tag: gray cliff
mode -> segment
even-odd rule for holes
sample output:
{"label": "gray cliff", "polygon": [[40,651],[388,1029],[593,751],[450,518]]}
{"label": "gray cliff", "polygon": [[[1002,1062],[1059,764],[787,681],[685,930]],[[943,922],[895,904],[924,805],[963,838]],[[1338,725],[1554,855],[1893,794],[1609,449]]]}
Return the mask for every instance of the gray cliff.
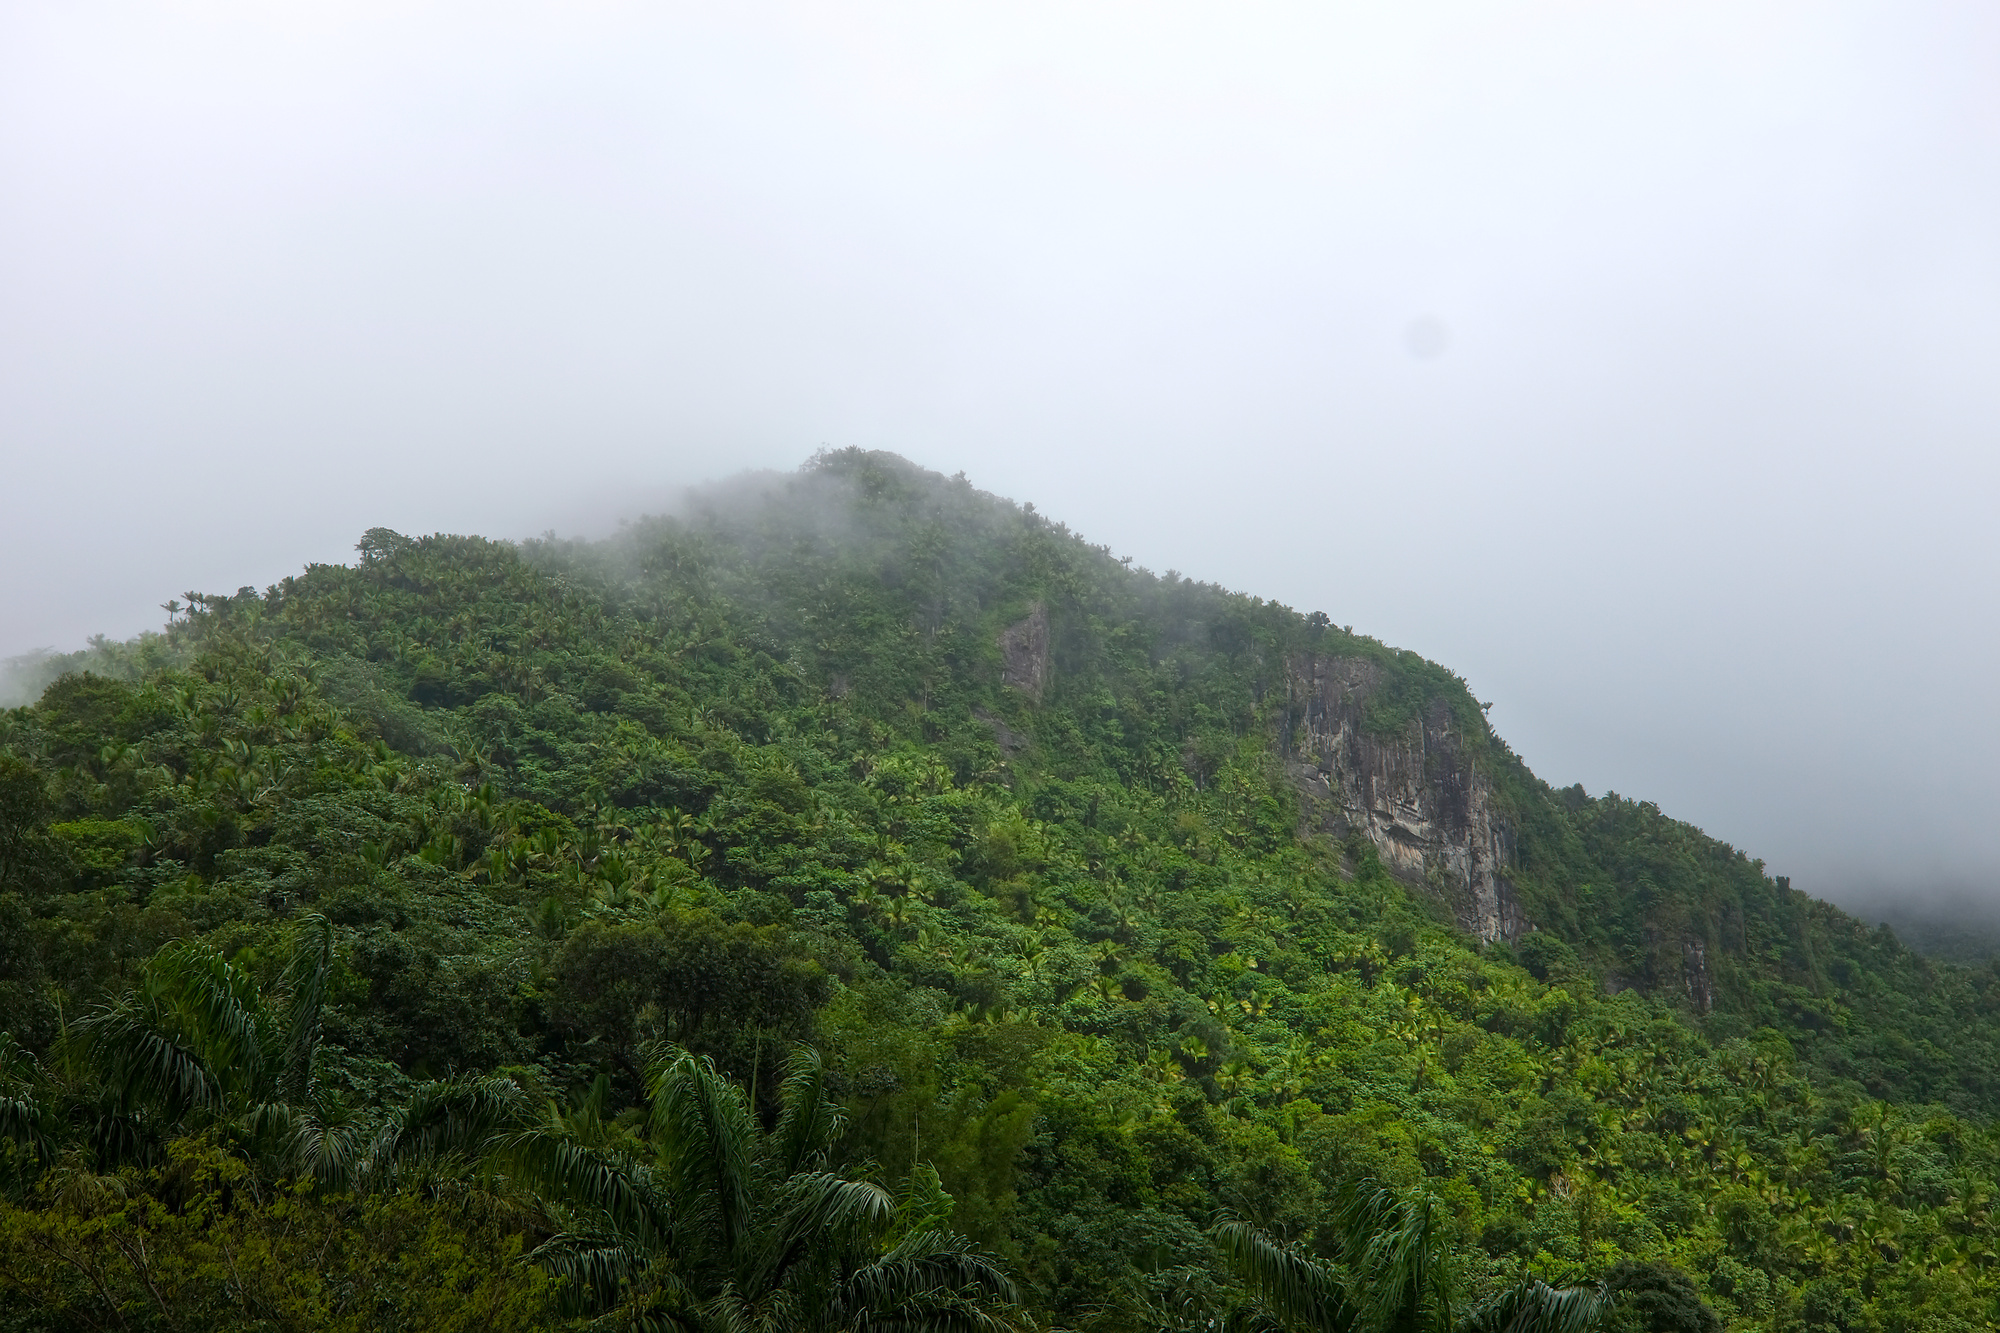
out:
{"label": "gray cliff", "polygon": [[1495,809],[1491,780],[1478,768],[1445,700],[1435,699],[1403,728],[1381,735],[1365,726],[1367,700],[1380,684],[1380,666],[1365,658],[1307,655],[1291,660],[1286,673],[1287,707],[1280,725],[1280,754],[1302,797],[1308,830],[1340,837],[1358,829],[1376,848],[1385,866],[1407,882],[1427,888],[1451,909],[1460,927],[1484,941],[1513,940],[1532,929],[1504,872],[1512,851],[1508,826]]}

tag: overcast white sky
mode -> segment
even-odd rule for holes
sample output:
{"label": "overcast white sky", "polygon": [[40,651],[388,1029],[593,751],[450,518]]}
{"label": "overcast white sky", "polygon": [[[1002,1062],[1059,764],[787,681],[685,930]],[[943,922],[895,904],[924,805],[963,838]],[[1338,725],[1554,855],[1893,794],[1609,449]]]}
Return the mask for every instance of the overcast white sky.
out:
{"label": "overcast white sky", "polygon": [[1453,666],[1543,777],[1654,799],[1826,895],[2000,885],[1995,522],[2000,386],[2000,10],[1990,4],[1662,3],[848,5],[97,3],[0,4],[0,656],[155,626],[167,596],[269,582],[311,560],[342,560],[367,526],[512,535],[600,528],[693,482],[752,466],[793,466],[822,444],[888,448],[1037,506],[1139,561],[1282,599]]}

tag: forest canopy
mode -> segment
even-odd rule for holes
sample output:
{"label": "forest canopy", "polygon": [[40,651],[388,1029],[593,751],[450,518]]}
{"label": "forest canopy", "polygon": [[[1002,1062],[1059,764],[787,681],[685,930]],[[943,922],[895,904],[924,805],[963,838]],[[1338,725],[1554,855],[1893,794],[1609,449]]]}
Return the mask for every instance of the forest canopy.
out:
{"label": "forest canopy", "polygon": [[[1641,1329],[1956,1330],[2000,1321],[1990,1210],[2000,1186],[2000,971],[1928,962],[1645,802],[1546,786],[1512,755],[1456,675],[1312,614],[1131,565],[1032,511],[885,455],[841,450],[797,472],[719,487],[602,543],[366,533],[351,566],[317,565],[266,590],[174,598],[162,632],[55,661],[40,697],[0,721],[0,1327],[538,1328],[602,1318],[623,1326],[1207,1328],[1239,1316],[1324,1329],[1436,1326],[1518,1314]],[[1368,737],[1438,734],[1487,787],[1522,929],[1469,935],[1435,886],[1359,828],[1328,832],[1287,760],[1288,681],[1304,660],[1350,664]]]}

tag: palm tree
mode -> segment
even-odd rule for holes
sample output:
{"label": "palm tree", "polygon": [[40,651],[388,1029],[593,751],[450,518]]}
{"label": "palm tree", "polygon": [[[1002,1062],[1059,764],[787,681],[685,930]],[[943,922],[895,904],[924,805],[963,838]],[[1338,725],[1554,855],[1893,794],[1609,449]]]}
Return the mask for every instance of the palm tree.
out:
{"label": "palm tree", "polygon": [[375,1133],[356,1175],[359,1182],[377,1187],[433,1186],[441,1182],[476,1180],[486,1152],[497,1133],[516,1128],[528,1119],[523,1092],[511,1078],[494,1075],[437,1080],[417,1086],[403,1104],[391,1111]]}
{"label": "palm tree", "polygon": [[37,1166],[45,1166],[55,1159],[60,1126],[45,1094],[39,1096],[48,1080],[36,1060],[19,1045],[11,1033],[0,1031],[0,1136],[12,1140],[25,1150],[30,1161]]}
{"label": "palm tree", "polygon": [[1425,1192],[1403,1200],[1384,1187],[1370,1185],[1349,1191],[1333,1221],[1342,1263],[1337,1264],[1278,1241],[1249,1223],[1226,1219],[1211,1232],[1228,1263],[1272,1320],[1292,1333],[1580,1333],[1597,1325],[1609,1303],[1601,1287],[1556,1289],[1531,1278],[1467,1309],[1458,1308],[1458,1274],[1441,1227],[1442,1206]]}
{"label": "palm tree", "polygon": [[274,1175],[301,1175],[333,1187],[392,1187],[474,1177],[492,1136],[526,1122],[525,1098],[510,1078],[455,1078],[420,1085],[382,1120],[372,1137],[321,1091],[316,1074],[320,1021],[332,959],[332,931],[325,919],[312,915],[301,924],[292,961],[274,995],[261,993],[250,976],[210,947],[184,942],[168,944],[143,966],[136,988],[83,1021],[58,1048],[65,1058],[45,1068],[0,1032],[0,1136],[18,1142],[35,1168],[54,1164],[71,1130],[80,1128],[97,1170],[153,1159],[163,1141],[177,1134],[213,1129],[239,1155]]}
{"label": "palm tree", "polygon": [[78,1025],[105,1092],[98,1138],[101,1144],[143,1143],[157,1133],[220,1126],[246,1156],[328,1182],[347,1181],[358,1164],[359,1137],[320,1090],[315,1068],[332,953],[332,927],[315,915],[302,922],[294,955],[273,1002],[266,999],[251,976],[212,947],[183,941],[164,946],[142,969],[137,987]]}
{"label": "palm tree", "polygon": [[563,1230],[533,1253],[549,1270],[568,1279],[580,1299],[637,1327],[696,1333],[1006,1333],[1016,1301],[1013,1284],[991,1259],[935,1223],[935,1202],[912,1197],[902,1208],[880,1186],[835,1170],[832,1157],[846,1120],[827,1093],[818,1057],[801,1049],[789,1060],[775,1125],[764,1128],[743,1090],[720,1074],[710,1060],[666,1047],[648,1064],[649,1113],[636,1137],[594,1113],[568,1115],[496,1140],[494,1171],[539,1195]]}

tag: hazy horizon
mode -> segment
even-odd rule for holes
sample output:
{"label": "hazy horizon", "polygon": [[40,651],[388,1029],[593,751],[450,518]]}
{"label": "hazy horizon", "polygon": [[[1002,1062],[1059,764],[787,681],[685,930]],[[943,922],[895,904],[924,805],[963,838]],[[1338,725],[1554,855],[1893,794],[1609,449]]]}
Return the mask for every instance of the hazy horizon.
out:
{"label": "hazy horizon", "polygon": [[743,468],[792,468],[821,445],[884,448],[1037,508],[1138,561],[1329,615],[1465,675],[1501,733],[1544,780],[1652,800],[1837,902],[2000,893],[2000,843],[1983,756],[2000,738],[1989,509],[2000,469],[2000,84],[2000,15],[1974,5],[1361,7],[673,8],[360,6],[320,15],[226,3],[174,14],[126,4],[19,4],[0,16],[0,657],[156,627],[167,597],[270,583],[310,561],[345,560],[363,530],[593,533]]}

